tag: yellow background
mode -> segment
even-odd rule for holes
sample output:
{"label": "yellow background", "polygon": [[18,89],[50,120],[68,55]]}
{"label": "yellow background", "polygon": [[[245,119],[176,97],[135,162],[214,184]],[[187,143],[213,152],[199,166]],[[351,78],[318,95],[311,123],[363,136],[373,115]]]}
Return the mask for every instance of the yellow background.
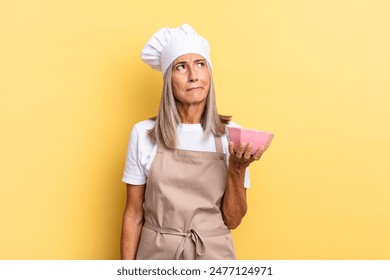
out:
{"label": "yellow background", "polygon": [[249,211],[240,227],[233,233],[239,259],[390,259],[390,14],[390,2],[386,0],[296,0],[262,0],[242,1],[202,0],[190,2],[168,0],[164,1],[93,1],[79,0],[57,1],[1,0],[0,8],[0,259],[119,259],[119,244],[122,214],[125,201],[125,187],[121,180],[130,129],[133,124],[154,115],[157,111],[162,82],[161,74],[144,65],[139,57],[142,48],[152,34],[163,26],[176,27],[187,22],[210,41],[219,112],[234,115],[234,121],[245,127],[272,131],[276,135],[273,143],[262,159],[251,167],[251,188],[248,192]]}

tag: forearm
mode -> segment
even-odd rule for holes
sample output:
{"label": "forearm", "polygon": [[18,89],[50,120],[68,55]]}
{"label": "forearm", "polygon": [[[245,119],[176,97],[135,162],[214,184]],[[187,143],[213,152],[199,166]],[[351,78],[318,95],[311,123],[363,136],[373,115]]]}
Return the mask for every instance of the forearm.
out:
{"label": "forearm", "polygon": [[244,185],[245,172],[245,168],[238,170],[234,170],[233,168],[229,168],[228,171],[227,184],[224,197],[222,203],[222,215],[225,223],[230,229],[234,229],[240,224],[242,219],[245,215],[247,211],[246,195],[246,191]]}
{"label": "forearm", "polygon": [[141,234],[143,223],[143,218],[130,215],[128,215],[125,213],[123,217],[122,231],[121,240],[121,260],[133,260],[135,259]]}

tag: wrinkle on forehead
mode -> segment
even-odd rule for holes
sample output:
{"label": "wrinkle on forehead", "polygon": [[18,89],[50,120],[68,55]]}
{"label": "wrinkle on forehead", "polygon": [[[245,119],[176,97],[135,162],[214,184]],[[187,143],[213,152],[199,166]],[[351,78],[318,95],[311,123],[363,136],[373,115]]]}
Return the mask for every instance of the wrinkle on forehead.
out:
{"label": "wrinkle on forehead", "polygon": [[180,56],[174,60],[173,64],[184,63],[200,61],[206,61],[206,59],[202,56],[198,54],[187,54]]}

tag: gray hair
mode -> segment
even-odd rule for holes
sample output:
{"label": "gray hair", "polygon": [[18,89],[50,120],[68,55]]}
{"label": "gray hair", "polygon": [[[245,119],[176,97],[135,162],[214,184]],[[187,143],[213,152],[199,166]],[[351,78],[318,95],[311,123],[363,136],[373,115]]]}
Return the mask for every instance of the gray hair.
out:
{"label": "gray hair", "polygon": [[[150,137],[158,144],[163,145],[169,149],[175,149],[177,144],[177,134],[176,132],[177,126],[182,122],[176,106],[176,100],[173,93],[172,86],[172,63],[163,76],[164,82],[158,115],[150,119],[155,120],[155,127],[148,131]],[[210,87],[206,102],[206,105],[202,117],[201,124],[207,138],[211,133],[215,136],[222,136],[225,132],[226,126],[229,122],[232,116],[219,115],[217,110],[213,78],[210,65],[208,63],[208,67],[210,72]]]}

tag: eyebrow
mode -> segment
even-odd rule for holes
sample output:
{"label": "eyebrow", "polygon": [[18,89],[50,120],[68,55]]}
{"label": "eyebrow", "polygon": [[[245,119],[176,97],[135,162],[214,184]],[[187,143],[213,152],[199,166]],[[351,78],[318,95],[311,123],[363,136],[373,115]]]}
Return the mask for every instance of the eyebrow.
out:
{"label": "eyebrow", "polygon": [[[178,65],[179,64],[187,64],[187,61],[179,61],[175,63],[174,66],[174,67]],[[195,62],[194,63],[200,62],[204,62],[207,60],[203,59],[197,59],[193,61]]]}

